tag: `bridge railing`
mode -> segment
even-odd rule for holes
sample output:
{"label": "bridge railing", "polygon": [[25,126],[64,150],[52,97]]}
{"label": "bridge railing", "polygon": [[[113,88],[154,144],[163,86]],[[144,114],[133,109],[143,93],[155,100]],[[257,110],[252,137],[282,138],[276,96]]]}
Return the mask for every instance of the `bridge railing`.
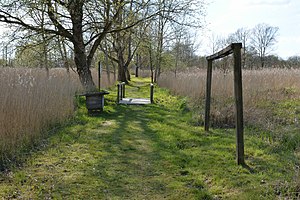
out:
{"label": "bridge railing", "polygon": [[117,103],[119,103],[124,97],[125,99],[125,86],[126,86],[125,82],[121,82],[117,84]]}
{"label": "bridge railing", "polygon": [[[117,84],[117,103],[121,103],[119,102],[121,101],[125,98],[126,94],[125,96],[126,92],[125,93],[126,89],[126,86],[125,82],[121,82]],[[151,83],[150,86],[150,102],[151,104],[154,103],[154,84]]]}

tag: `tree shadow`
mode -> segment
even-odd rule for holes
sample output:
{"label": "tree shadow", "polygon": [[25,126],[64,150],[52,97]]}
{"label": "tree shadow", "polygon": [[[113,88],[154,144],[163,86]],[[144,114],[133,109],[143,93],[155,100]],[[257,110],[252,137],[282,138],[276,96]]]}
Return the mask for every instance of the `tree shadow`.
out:
{"label": "tree shadow", "polygon": [[255,168],[252,168],[244,162],[245,163],[241,164],[242,167],[247,170],[252,174],[256,173],[254,169]]}
{"label": "tree shadow", "polygon": [[[102,118],[106,120],[117,120],[117,124],[109,135],[105,135],[101,139],[104,144],[105,157],[98,160],[97,168],[99,172],[97,175],[101,177],[107,186],[115,189],[107,191],[110,197],[133,198],[143,198],[148,195],[159,198],[163,198],[168,195],[172,196],[174,191],[169,188],[170,181],[179,181],[181,175],[186,177],[186,173],[181,173],[183,165],[178,163],[178,159],[183,161],[186,155],[175,149],[170,147],[171,144],[161,139],[160,132],[149,125],[149,122],[156,120],[169,126],[175,127],[174,123],[167,123],[166,115],[170,114],[170,110],[157,105],[136,106],[130,105],[115,105],[113,112],[103,112]],[[186,191],[190,190],[191,194],[200,188],[186,187]],[[204,193],[208,193],[203,187],[200,192]],[[176,113],[172,113],[172,116],[176,116]],[[178,130],[183,127],[177,126]]]}

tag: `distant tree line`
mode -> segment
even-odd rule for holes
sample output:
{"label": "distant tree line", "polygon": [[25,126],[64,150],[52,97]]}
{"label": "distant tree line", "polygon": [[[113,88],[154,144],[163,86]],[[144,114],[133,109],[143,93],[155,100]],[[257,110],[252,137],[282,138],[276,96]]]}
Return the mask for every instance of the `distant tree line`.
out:
{"label": "distant tree line", "polygon": [[[243,44],[242,55],[242,67],[245,69],[281,68],[300,68],[300,56],[292,56],[286,59],[283,59],[276,55],[272,54],[276,45],[279,34],[279,28],[262,23],[257,25],[251,29],[241,28],[225,37],[218,36],[214,34],[207,38],[209,41],[209,45],[207,48],[209,51],[208,55],[215,53],[224,48],[232,43],[239,42]],[[173,71],[176,77],[177,72],[191,67],[206,68],[207,66],[206,57],[197,55],[197,50],[200,46],[195,43],[195,36],[190,34],[189,30],[180,29],[182,30],[176,32],[174,39],[166,47],[162,55],[162,60],[163,70]],[[225,72],[229,71],[232,67],[233,61],[231,56],[215,61],[214,67],[222,70]]]}
{"label": "distant tree line", "polygon": [[[152,72],[152,78],[154,82],[162,71],[164,53],[167,45],[171,40],[175,40],[175,31],[184,27],[200,28],[205,5],[204,0],[132,0],[126,1],[122,0],[114,1],[105,0],[101,1],[95,0],[42,0],[30,1],[22,0],[18,1],[12,0],[0,1],[0,21],[9,27],[10,31],[7,44],[12,48],[14,53],[12,65],[19,66],[34,66],[43,67],[47,70],[52,67],[64,67],[76,70],[82,83],[87,90],[95,90],[95,84],[92,79],[90,68],[97,65],[98,61],[102,62],[107,70],[113,69],[119,81],[130,81],[129,69],[133,64],[138,68],[145,66],[149,67]],[[1,61],[7,63],[7,58],[3,57]]]}
{"label": "distant tree line", "polygon": [[[180,70],[191,67],[206,67],[205,57],[197,55],[197,51],[200,46],[195,43],[197,35],[192,32],[203,27],[203,19],[205,7],[205,0],[177,0],[117,1],[77,0],[71,1],[59,0],[17,1],[9,0],[0,2],[0,22],[5,23],[10,29],[9,35],[1,45],[2,55],[0,59],[0,65],[4,66],[25,67],[38,67],[47,69],[55,67],[63,67],[77,72],[82,83],[88,90],[93,90],[95,85],[91,77],[90,67],[97,67],[100,62],[108,75],[112,72],[117,80],[126,82],[130,81],[130,68],[138,75],[140,69],[148,69],[151,73],[152,81],[156,82],[162,71],[173,71],[175,76]],[[211,54],[216,52],[233,42],[241,42],[243,46],[243,69],[257,69],[269,67],[278,67],[295,68],[300,66],[298,56],[294,56],[284,60],[272,54],[273,49],[277,41],[279,28],[264,24],[259,24],[251,29],[241,28],[226,37],[220,37],[213,34],[209,39]],[[232,62],[231,57],[217,61],[215,66],[225,71],[229,69]]]}
{"label": "distant tree line", "polygon": [[[300,56],[292,56],[286,59],[283,59],[277,55],[272,54],[276,45],[279,34],[279,28],[268,25],[268,24],[263,23],[257,25],[251,29],[244,28],[240,28],[234,33],[230,34],[226,37],[223,37],[212,35],[210,39],[211,43],[211,53],[215,53],[225,47],[231,43],[236,42],[241,42],[243,46],[242,53],[242,67],[245,69],[251,69],[274,68],[300,68]],[[229,57],[218,61],[216,66],[226,71],[232,63],[232,59]]]}

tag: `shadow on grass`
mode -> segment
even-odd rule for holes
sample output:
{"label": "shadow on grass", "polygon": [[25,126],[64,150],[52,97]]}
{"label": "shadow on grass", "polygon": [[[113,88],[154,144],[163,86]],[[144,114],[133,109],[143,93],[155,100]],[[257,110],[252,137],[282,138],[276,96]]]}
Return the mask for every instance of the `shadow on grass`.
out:
{"label": "shadow on grass", "polygon": [[[100,158],[97,163],[95,176],[100,177],[105,186],[103,189],[106,198],[139,199],[147,196],[155,199],[168,198],[180,198],[187,197],[191,199],[200,198],[205,198],[209,199],[211,197],[205,188],[194,178],[184,168],[188,165],[186,155],[178,150],[173,143],[169,143],[163,138],[165,133],[157,128],[153,127],[153,122],[158,122],[161,124],[185,131],[190,131],[180,126],[180,118],[176,117],[178,113],[157,105],[137,106],[114,105],[114,111],[104,111],[100,116],[94,116],[94,118],[102,118],[108,121],[116,121],[116,125],[111,130],[111,134],[103,134],[100,141],[104,146],[103,150],[106,156]],[[166,116],[169,116],[176,120],[172,123]]]}
{"label": "shadow on grass", "polygon": [[[235,154],[235,135],[233,130],[215,129],[209,132],[204,132],[203,128],[191,126],[187,120],[188,116],[175,106],[164,105],[164,100],[157,104],[141,106],[117,105],[114,100],[115,96],[112,96],[105,101],[107,105],[101,115],[89,116],[81,110],[79,119],[60,133],[53,141],[51,147],[43,149],[53,156],[46,159],[50,163],[43,163],[47,153],[42,153],[41,159],[34,170],[38,170],[43,167],[49,175],[40,177],[41,182],[36,182],[25,176],[30,180],[21,181],[21,187],[26,184],[37,184],[33,187],[28,185],[28,188],[33,188],[29,193],[33,194],[36,187],[37,197],[42,198],[49,197],[61,199],[70,196],[74,199],[81,199],[85,198],[92,199],[213,199],[212,195],[208,192],[208,188],[213,188],[214,194],[232,192],[237,196],[251,188],[258,188],[253,194],[260,194],[260,181],[272,176],[271,172],[280,170],[281,166],[276,166],[279,162],[269,163],[262,158],[251,157],[252,161],[242,167],[236,165]],[[263,168],[256,167],[259,163]],[[267,171],[270,167],[274,171]],[[33,175],[31,170],[31,177],[39,176]]]}
{"label": "shadow on grass", "polygon": [[245,163],[244,163],[240,165],[251,173],[254,174],[252,173],[256,173],[255,172],[254,168],[252,168],[248,165]]}
{"label": "shadow on grass", "polygon": [[[88,171],[85,175],[98,178],[102,181],[102,186],[95,189],[95,193],[102,193],[102,198],[139,199],[149,197],[156,199],[160,199],[164,198],[171,199],[177,198],[182,199],[211,199],[212,197],[205,187],[212,187],[215,185],[222,185],[222,183],[207,183],[203,176],[229,183],[231,188],[237,187],[242,191],[246,191],[253,187],[259,188],[260,181],[270,177],[272,172],[280,170],[277,162],[273,163],[259,158],[253,158],[249,165],[245,164],[241,166],[236,166],[235,153],[235,137],[234,130],[227,131],[216,130],[205,132],[199,128],[195,128],[188,126],[186,121],[180,110],[173,110],[160,104],[143,106],[117,105],[112,100],[108,100],[108,103],[112,109],[105,110],[101,115],[93,117],[95,120],[100,119],[106,121],[114,121],[109,134],[103,134],[98,138],[99,146],[103,152],[104,156],[96,160],[95,171]],[[258,189],[250,195],[260,194],[262,189]],[[92,129],[102,129],[103,127],[96,124]],[[240,170],[241,167],[246,170]]]}

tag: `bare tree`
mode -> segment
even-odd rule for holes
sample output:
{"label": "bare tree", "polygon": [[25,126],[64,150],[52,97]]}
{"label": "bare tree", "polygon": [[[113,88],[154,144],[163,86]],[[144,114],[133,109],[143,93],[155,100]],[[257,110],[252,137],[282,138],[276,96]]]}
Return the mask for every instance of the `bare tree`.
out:
{"label": "bare tree", "polygon": [[[194,34],[190,33],[188,27],[179,26],[175,26],[174,29],[174,40],[172,44],[171,45],[171,51],[169,52],[174,58],[174,60],[173,67],[171,67],[174,72],[175,78],[180,67],[182,69],[186,67],[191,67],[195,66],[195,61],[197,60],[197,56],[195,55],[196,49],[197,51],[198,46],[195,41],[197,36]],[[170,63],[167,64],[170,65]]]}
{"label": "bare tree", "polygon": [[270,52],[274,50],[273,48],[277,41],[278,33],[279,29],[278,27],[274,27],[263,23],[264,24],[259,24],[254,27],[252,31],[251,44],[257,53],[260,59],[260,65],[262,69],[265,65],[265,59],[266,57]]}
{"label": "bare tree", "polygon": [[204,14],[204,8],[205,4],[203,0],[158,0],[158,9],[162,11],[157,17],[155,24],[156,30],[155,34],[156,40],[155,49],[156,47],[155,58],[155,73],[154,82],[156,82],[161,72],[162,56],[165,42],[167,35],[170,35],[170,27],[174,24],[182,26],[197,28],[201,28],[203,24],[201,18]]}
{"label": "bare tree", "polygon": [[[117,19],[120,13],[130,2],[123,0],[116,1],[102,0],[104,1],[92,0],[88,1],[82,0],[42,0],[28,1],[22,0],[18,1],[12,0],[0,1],[0,22],[8,24],[19,32],[25,33],[31,31],[41,34],[59,36],[65,38],[73,44],[74,58],[80,80],[87,91],[94,90],[95,85],[92,79],[90,68],[96,51],[107,33],[118,32],[133,27],[142,21],[147,20],[156,15],[159,11],[152,9],[147,9],[154,12],[143,12],[145,15],[139,15],[135,20],[123,27],[113,26]],[[138,13],[145,8],[152,5],[152,1],[134,1],[134,12]],[[36,16],[43,16],[42,20]]]}
{"label": "bare tree", "polygon": [[226,40],[220,36],[213,33],[209,36],[208,41],[209,39],[208,49],[209,47],[209,52],[207,53],[212,54],[213,54],[217,52],[219,50],[223,48],[224,48],[224,42],[226,42]]}
{"label": "bare tree", "polygon": [[247,56],[248,46],[248,44],[250,36],[250,30],[246,28],[239,28],[237,31],[230,35],[229,36],[228,41],[229,39],[229,43],[237,42],[242,43],[243,48],[242,63],[242,67],[245,68]]}
{"label": "bare tree", "polygon": [[[115,33],[111,34],[112,38],[112,47],[115,52],[116,56],[110,58],[118,64],[118,80],[127,83],[130,79],[129,65],[130,65],[142,39],[139,34],[142,30],[143,33],[149,22],[140,22],[139,25],[125,31]],[[137,18],[137,15],[139,15],[142,13],[135,13],[133,6],[133,0],[131,0],[130,3],[126,9],[121,11],[118,17],[116,25],[122,27],[126,26],[126,24],[129,24]],[[148,12],[146,9],[142,12]]]}
{"label": "bare tree", "polygon": [[287,61],[287,67],[290,68],[300,68],[300,56],[292,56],[288,58]]}

